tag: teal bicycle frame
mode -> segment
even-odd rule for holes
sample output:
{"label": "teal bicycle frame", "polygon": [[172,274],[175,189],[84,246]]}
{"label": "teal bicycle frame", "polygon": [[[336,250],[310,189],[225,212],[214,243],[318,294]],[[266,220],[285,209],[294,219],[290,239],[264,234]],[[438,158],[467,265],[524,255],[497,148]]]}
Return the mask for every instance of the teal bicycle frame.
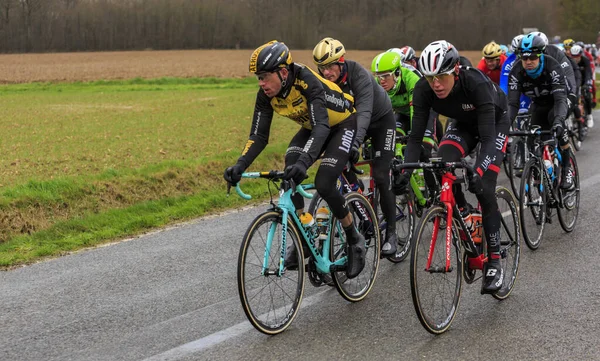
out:
{"label": "teal bicycle frame", "polygon": [[[291,198],[292,194],[296,192],[300,194],[305,198],[311,199],[313,195],[305,191],[315,189],[314,184],[303,184],[297,185],[293,190],[293,182],[282,180],[279,193],[280,197],[278,202],[271,201],[272,206],[271,210],[278,212],[282,215],[282,243],[279,264],[277,271],[270,270],[268,262],[271,248],[277,227],[276,223],[271,224],[267,238],[261,273],[263,275],[274,275],[281,277],[284,273],[285,268],[284,261],[286,255],[288,220],[291,219],[313,255],[316,268],[319,273],[326,274],[331,272],[345,269],[347,258],[345,255],[334,262],[330,262],[330,246],[332,230],[332,218],[329,219],[328,227],[327,238],[320,247],[317,247],[314,237],[305,229],[296,213],[296,210]],[[263,178],[274,179],[281,178],[283,172],[250,172],[242,174],[242,178]],[[248,200],[253,198],[241,190],[238,183],[235,188],[238,195],[244,199]],[[341,225],[337,221],[338,232],[341,238],[345,237],[345,233],[341,229]]]}

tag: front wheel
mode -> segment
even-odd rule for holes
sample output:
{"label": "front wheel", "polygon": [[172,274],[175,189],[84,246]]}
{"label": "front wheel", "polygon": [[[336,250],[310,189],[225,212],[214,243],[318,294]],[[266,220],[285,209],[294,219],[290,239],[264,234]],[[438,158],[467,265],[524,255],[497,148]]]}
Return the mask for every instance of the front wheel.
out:
{"label": "front wheel", "polygon": [[279,266],[282,253],[283,228],[282,223],[282,217],[278,212],[270,211],[259,215],[251,224],[245,234],[239,253],[237,275],[239,297],[244,311],[250,322],[258,331],[270,335],[281,333],[292,323],[298,311],[303,296],[304,280],[304,272],[303,255],[299,234],[292,222],[288,222],[286,237],[288,244],[293,244],[297,251],[298,270],[290,270],[284,269],[283,273],[279,274]]}
{"label": "front wheel", "polygon": [[[412,300],[419,320],[425,329],[432,334],[441,334],[449,328],[457,312],[461,293],[463,270],[459,235],[454,224],[447,224],[447,210],[440,206],[433,206],[422,217],[413,239],[414,244],[412,249],[410,275]],[[451,250],[446,254],[446,230],[451,226]],[[450,261],[450,267],[446,270],[446,258],[448,254]],[[430,267],[427,266],[429,258],[431,248]]]}
{"label": "front wheel", "polygon": [[[377,217],[368,200],[362,195],[356,192],[351,192],[344,195],[355,227],[365,238],[366,247],[365,264],[364,268],[357,277],[350,279],[346,276],[345,270],[332,272],[333,283],[341,296],[345,299],[352,302],[358,302],[365,298],[372,288],[376,277],[380,259],[379,255],[380,251],[380,235]],[[332,262],[346,256],[346,236],[340,221],[334,218],[332,223],[331,244],[330,242]]]}
{"label": "front wheel", "polygon": [[580,182],[577,164],[574,154],[570,150],[570,161],[573,171],[575,188],[571,190],[560,189],[559,192],[562,199],[561,205],[557,210],[559,222],[565,232],[571,232],[574,230],[578,215],[580,196]]}
{"label": "front wheel", "polygon": [[521,180],[520,190],[519,207],[520,212],[522,229],[525,242],[529,248],[533,250],[537,249],[540,245],[546,221],[547,195],[548,190],[545,189],[544,178],[543,172],[545,172],[538,157],[529,160],[524,168]]}
{"label": "front wheel", "polygon": [[500,237],[500,247],[501,261],[505,276],[501,289],[494,293],[493,297],[500,300],[507,298],[511,293],[517,279],[520,257],[520,228],[519,215],[517,211],[517,202],[512,193],[506,187],[496,187],[496,197],[501,218]]}
{"label": "front wheel", "polygon": [[411,242],[412,235],[415,227],[416,219],[414,204],[409,193],[407,193],[402,195],[396,196],[396,232],[398,241],[396,253],[393,255],[386,258],[393,263],[397,263],[401,262],[407,258],[410,252]]}

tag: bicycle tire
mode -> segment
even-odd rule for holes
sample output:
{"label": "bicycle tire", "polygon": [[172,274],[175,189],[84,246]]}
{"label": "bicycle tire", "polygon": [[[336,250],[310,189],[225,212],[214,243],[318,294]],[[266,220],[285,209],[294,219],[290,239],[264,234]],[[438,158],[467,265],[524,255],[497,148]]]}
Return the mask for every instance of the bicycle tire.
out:
{"label": "bicycle tire", "polygon": [[563,230],[568,233],[572,232],[574,229],[577,221],[579,208],[580,196],[580,182],[578,168],[574,154],[570,151],[571,166],[573,167],[575,188],[572,190],[566,190],[560,189],[559,192],[562,199],[561,206],[558,207],[557,211],[559,222]]}
{"label": "bicycle tire", "polygon": [[517,208],[517,201],[511,191],[505,187],[499,186],[495,192],[501,217],[500,238],[500,249],[502,268],[504,271],[504,280],[501,289],[491,295],[498,300],[505,300],[511,293],[517,280],[520,258],[520,220]]}
{"label": "bicycle tire", "polygon": [[538,158],[533,158],[528,161],[524,168],[521,180],[519,206],[523,236],[526,244],[531,250],[536,250],[540,245],[546,221],[547,193],[545,189],[544,177],[543,172],[545,172]]}
{"label": "bicycle tire", "polygon": [[[331,273],[335,287],[343,298],[351,302],[357,302],[363,300],[373,287],[376,278],[379,265],[380,255],[380,244],[381,240],[376,215],[369,201],[362,195],[356,192],[351,192],[344,195],[348,206],[349,210],[352,215],[354,223],[361,234],[365,236],[366,246],[366,255],[365,266],[359,275],[351,279],[348,278],[345,271],[335,271]],[[332,238],[330,243],[332,260],[336,260],[341,257],[345,257],[345,233],[342,228],[340,221],[334,218],[332,224],[334,228],[331,233]],[[365,212],[370,222],[363,222],[360,210],[361,206]]]}
{"label": "bicycle tire", "polygon": [[[265,334],[274,335],[282,332],[292,323],[296,316],[303,296],[304,284],[304,264],[303,253],[299,234],[291,220],[288,222],[287,241],[291,241],[298,251],[298,269],[293,271],[287,270],[280,276],[262,274],[262,267],[265,255],[267,236],[271,228],[275,226],[273,240],[269,253],[269,270],[278,272],[281,253],[282,225],[282,217],[278,212],[268,211],[257,216],[250,225],[245,233],[238,258],[237,278],[239,295],[243,310],[251,324],[259,331]],[[291,287],[291,292],[285,291]]]}
{"label": "bicycle tire", "polygon": [[521,176],[524,168],[525,162],[525,152],[527,151],[527,147],[526,143],[524,139],[520,137],[515,137],[511,145],[510,150],[510,159],[506,166],[508,167],[507,177],[508,177],[513,194],[517,200],[519,199],[520,185],[519,176]]}
{"label": "bicycle tire", "polygon": [[396,233],[398,241],[396,254],[387,257],[388,260],[393,263],[399,263],[405,260],[409,256],[410,252],[412,235],[415,227],[416,220],[414,207],[414,203],[409,195],[407,194],[403,196],[396,196]]}
{"label": "bicycle tire", "polygon": [[[421,219],[415,233],[411,255],[410,279],[413,304],[419,320],[423,327],[432,334],[440,334],[449,329],[458,309],[462,287],[463,268],[460,245],[460,239],[456,224],[446,225],[447,210],[443,207],[436,205],[427,210]],[[436,219],[441,219],[430,269],[436,269],[441,271],[435,272],[427,271],[426,265]],[[445,231],[448,226],[452,227],[452,232],[451,271],[446,272]],[[448,295],[443,296],[436,294],[448,290]],[[432,285],[428,288],[430,280]],[[433,297],[430,293],[434,293]]]}

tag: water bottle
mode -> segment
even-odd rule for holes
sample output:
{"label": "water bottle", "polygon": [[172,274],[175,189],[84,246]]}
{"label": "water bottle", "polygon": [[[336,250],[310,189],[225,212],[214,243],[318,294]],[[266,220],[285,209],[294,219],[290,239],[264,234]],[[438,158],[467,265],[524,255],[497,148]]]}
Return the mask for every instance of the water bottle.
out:
{"label": "water bottle", "polygon": [[319,241],[324,242],[327,238],[329,225],[330,211],[325,207],[320,207],[317,211],[315,216],[317,224],[319,236],[318,237]]}
{"label": "water bottle", "polygon": [[552,162],[548,159],[544,159],[543,161],[549,175],[552,176],[553,172],[553,166]]}
{"label": "water bottle", "polygon": [[312,215],[309,213],[305,212],[300,215],[300,220],[306,232],[309,237],[315,239],[318,235],[318,231],[317,226]]}
{"label": "water bottle", "polygon": [[471,220],[472,224],[471,229],[471,236],[474,242],[474,243],[479,244],[482,242],[483,235],[483,231],[482,216],[481,212],[477,210],[474,210],[471,214]]}

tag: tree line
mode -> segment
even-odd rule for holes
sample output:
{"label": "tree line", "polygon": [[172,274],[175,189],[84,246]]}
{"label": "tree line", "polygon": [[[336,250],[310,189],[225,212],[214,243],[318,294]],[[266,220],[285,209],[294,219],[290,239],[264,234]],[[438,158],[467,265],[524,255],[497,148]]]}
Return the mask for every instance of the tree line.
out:
{"label": "tree line", "polygon": [[557,35],[594,43],[600,27],[600,0],[506,0],[502,1],[482,0],[327,0],[95,0],[0,0],[0,52],[48,52],[189,49],[228,49],[235,48],[252,49],[269,40],[276,39],[284,41],[293,49],[312,49],[319,40],[326,36],[338,37],[348,48],[369,50],[408,45],[421,49],[430,42],[442,38],[448,40],[460,49],[479,49],[492,40],[506,44],[525,27],[536,27],[550,37]]}

